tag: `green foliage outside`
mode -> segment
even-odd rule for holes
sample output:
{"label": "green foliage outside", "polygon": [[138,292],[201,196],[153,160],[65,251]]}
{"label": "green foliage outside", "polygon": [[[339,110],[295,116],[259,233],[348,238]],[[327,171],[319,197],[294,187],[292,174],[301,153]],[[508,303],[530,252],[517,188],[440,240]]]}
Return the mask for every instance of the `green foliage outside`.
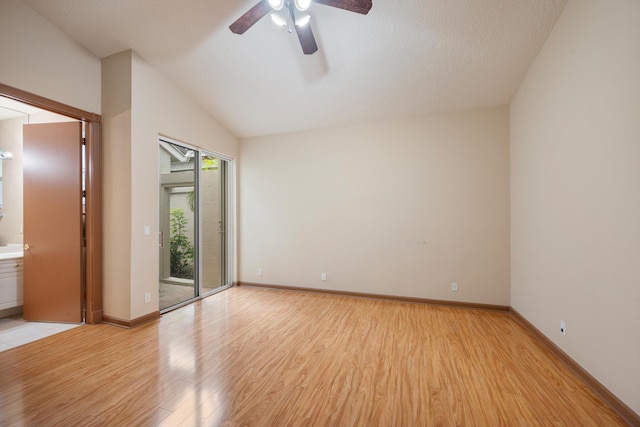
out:
{"label": "green foliage outside", "polygon": [[[170,264],[170,273],[172,277],[188,279],[194,279],[194,248],[185,232],[188,222],[182,208],[173,208],[171,213]],[[219,169],[219,159],[209,156],[203,156],[201,162],[203,171]],[[187,199],[191,212],[195,211],[195,192],[192,191],[187,194]]]}
{"label": "green foliage outside", "polygon": [[179,208],[171,209],[171,218],[170,223],[171,227],[170,244],[170,273],[172,277],[188,279],[194,279],[194,248],[188,237],[185,233],[185,229],[188,221],[184,213],[183,209]]}

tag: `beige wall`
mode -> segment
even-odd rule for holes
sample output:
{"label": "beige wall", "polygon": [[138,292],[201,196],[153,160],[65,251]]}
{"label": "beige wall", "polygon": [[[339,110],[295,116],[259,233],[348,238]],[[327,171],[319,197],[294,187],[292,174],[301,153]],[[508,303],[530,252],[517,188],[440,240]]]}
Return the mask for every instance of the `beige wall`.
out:
{"label": "beige wall", "polygon": [[[245,139],[241,144],[242,163],[239,173],[240,280],[244,281],[389,295],[509,305],[509,228],[508,107],[499,107],[403,119],[376,123]],[[450,290],[453,281],[458,281],[459,291],[455,293]],[[327,281],[321,281],[321,272],[327,272]],[[263,277],[257,275],[257,268],[263,268]]]}
{"label": "beige wall", "polygon": [[[512,306],[636,412],[640,413],[640,147],[640,2],[631,0],[603,1],[574,0],[569,3],[521,86],[511,105]],[[567,321],[567,336],[559,334],[560,319]]]}
{"label": "beige wall", "polygon": [[[117,277],[105,277],[105,315],[125,319],[134,319],[158,310],[158,228],[158,136],[163,135],[199,147],[234,158],[238,155],[238,140],[131,50],[115,56],[117,65],[111,68],[112,57],[103,60],[103,81],[118,80],[130,81],[130,86],[119,84],[118,89],[123,96],[112,99],[103,91],[103,108],[105,112],[105,125],[104,142],[106,151],[111,163],[105,165],[105,180],[115,183],[105,188],[105,206],[109,202],[105,216],[113,215],[122,219],[117,222],[106,222],[105,227],[105,236],[114,235],[112,243],[105,242],[105,252],[113,254],[111,258],[105,257],[105,271],[118,271]],[[112,108],[111,103],[121,106],[115,109],[122,117],[122,123],[118,124],[118,130],[111,133],[107,130],[111,125],[106,119],[107,113]],[[151,303],[144,304],[144,296],[147,292],[151,294]],[[146,225],[151,227],[151,235],[145,236],[143,231]]]}
{"label": "beige wall", "polygon": [[48,21],[20,0],[1,0],[0,6],[0,82],[33,93],[91,112],[100,113],[100,61]]}
{"label": "beige wall", "polygon": [[[131,319],[131,299],[130,295],[131,273],[131,225],[132,195],[131,186],[132,166],[131,153],[132,149],[131,130],[132,126],[131,91],[132,55],[130,50],[102,59],[102,113],[103,123],[102,130],[103,144],[102,148],[103,186],[103,309],[104,315],[125,320]],[[155,157],[151,157],[147,162],[152,162]]]}

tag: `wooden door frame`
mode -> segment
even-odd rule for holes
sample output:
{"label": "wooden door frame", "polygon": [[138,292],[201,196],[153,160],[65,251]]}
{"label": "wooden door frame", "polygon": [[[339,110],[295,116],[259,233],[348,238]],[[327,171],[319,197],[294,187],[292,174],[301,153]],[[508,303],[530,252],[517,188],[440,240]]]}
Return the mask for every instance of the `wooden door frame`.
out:
{"label": "wooden door frame", "polygon": [[70,106],[0,83],[0,96],[8,98],[85,122],[85,140],[86,160],[85,183],[85,244],[86,248],[85,257],[85,276],[86,290],[85,295],[86,323],[93,324],[102,322],[103,312],[103,297],[102,290],[103,284],[102,210],[101,132],[102,120],[101,115],[89,112]]}

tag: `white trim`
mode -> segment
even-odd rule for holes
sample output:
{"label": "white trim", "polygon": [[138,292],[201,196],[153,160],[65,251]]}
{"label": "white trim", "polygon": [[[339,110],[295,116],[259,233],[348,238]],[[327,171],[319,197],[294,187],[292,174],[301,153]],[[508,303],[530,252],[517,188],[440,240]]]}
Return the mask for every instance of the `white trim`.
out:
{"label": "white trim", "polygon": [[229,162],[231,161],[235,161],[235,158],[229,156],[216,151],[200,147],[169,137],[162,134],[158,134],[158,140],[163,141],[168,143],[180,145],[200,152],[205,152],[218,158]]}

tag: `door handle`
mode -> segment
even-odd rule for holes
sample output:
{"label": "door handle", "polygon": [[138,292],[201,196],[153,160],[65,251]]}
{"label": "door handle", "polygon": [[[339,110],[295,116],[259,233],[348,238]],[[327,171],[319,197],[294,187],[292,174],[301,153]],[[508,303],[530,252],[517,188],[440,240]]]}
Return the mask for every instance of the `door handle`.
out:
{"label": "door handle", "polygon": [[24,251],[28,251],[30,250],[30,246],[27,242],[27,244],[24,244],[23,249]]}
{"label": "door handle", "polygon": [[160,248],[164,248],[164,231],[160,231],[159,234],[159,246]]}

